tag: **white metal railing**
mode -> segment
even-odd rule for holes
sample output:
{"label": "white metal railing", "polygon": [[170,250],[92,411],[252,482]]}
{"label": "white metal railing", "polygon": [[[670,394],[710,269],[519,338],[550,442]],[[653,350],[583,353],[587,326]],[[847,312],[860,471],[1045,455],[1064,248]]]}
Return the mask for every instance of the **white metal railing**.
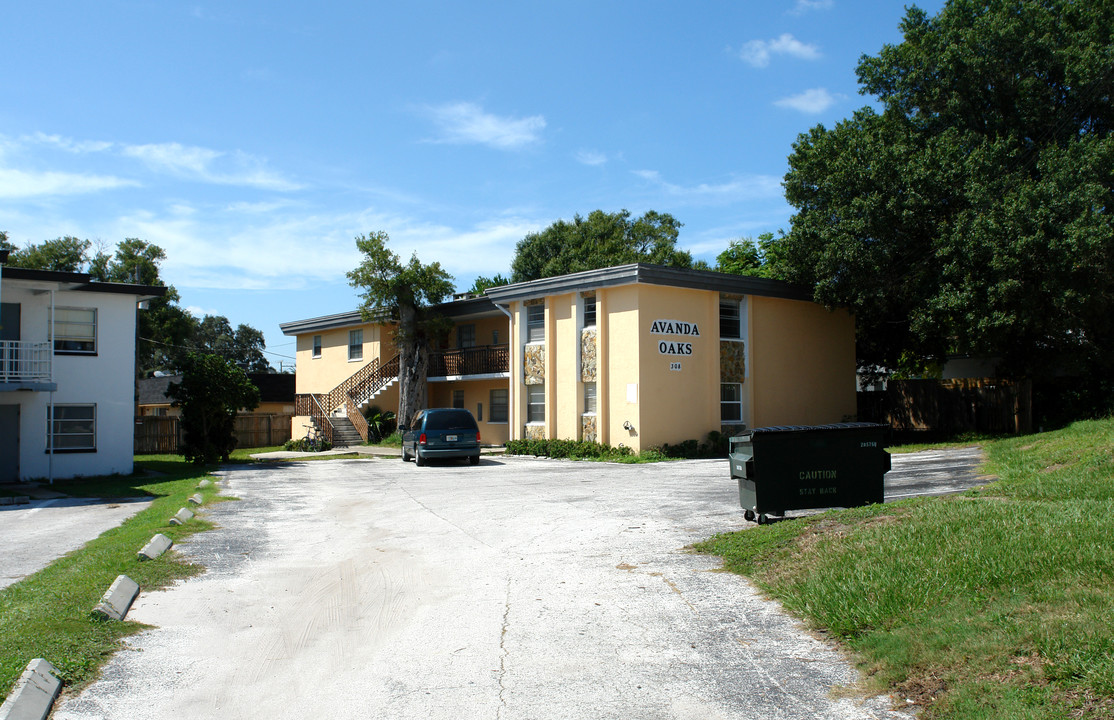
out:
{"label": "white metal railing", "polygon": [[52,354],[51,342],[0,341],[0,383],[43,381],[49,383],[52,379]]}

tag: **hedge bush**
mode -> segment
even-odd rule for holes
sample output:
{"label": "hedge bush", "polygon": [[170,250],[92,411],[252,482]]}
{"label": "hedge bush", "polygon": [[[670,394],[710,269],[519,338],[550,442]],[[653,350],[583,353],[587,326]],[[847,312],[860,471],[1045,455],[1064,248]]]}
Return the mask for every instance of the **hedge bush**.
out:
{"label": "hedge bush", "polygon": [[633,453],[630,447],[613,447],[599,443],[582,441],[557,439],[551,440],[526,439],[528,440],[511,440],[506,443],[506,453],[513,455],[531,455],[539,457],[606,460],[631,456]]}

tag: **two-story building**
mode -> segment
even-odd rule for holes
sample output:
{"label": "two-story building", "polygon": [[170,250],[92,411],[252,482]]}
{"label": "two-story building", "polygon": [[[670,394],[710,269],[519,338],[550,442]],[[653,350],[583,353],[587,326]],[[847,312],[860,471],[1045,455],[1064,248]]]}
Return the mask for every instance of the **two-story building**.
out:
{"label": "two-story building", "polygon": [[0,481],[67,478],[133,472],[136,319],[137,303],[165,294],[166,288],[92,281],[88,274],[31,270],[0,266]]}
{"label": "two-story building", "polygon": [[[856,414],[854,321],[846,310],[830,311],[812,302],[805,291],[779,281],[640,264],[632,264],[492,288],[482,296],[442,304],[435,309],[453,321],[452,333],[434,354],[430,375],[428,407],[464,407],[476,414],[484,441],[495,444],[526,437],[580,439],[640,449],[704,437],[712,430],[733,432],[738,427],[827,423],[850,419]],[[367,322],[356,312],[282,324],[283,333],[297,337],[297,390],[300,402],[294,432],[327,417],[352,416],[373,403],[384,409],[397,408],[397,358],[391,322]]]}

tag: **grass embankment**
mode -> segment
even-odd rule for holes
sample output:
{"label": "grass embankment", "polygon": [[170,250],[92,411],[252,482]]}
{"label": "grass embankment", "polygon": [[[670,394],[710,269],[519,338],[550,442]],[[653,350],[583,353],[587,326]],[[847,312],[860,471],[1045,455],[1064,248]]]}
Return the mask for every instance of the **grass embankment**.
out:
{"label": "grass embankment", "polygon": [[[93,678],[99,668],[118,647],[120,639],[144,629],[141,624],[129,621],[118,622],[94,619],[90,612],[117,576],[124,574],[136,581],[145,593],[168,585],[175,580],[200,573],[203,568],[186,563],[172,551],[155,560],[138,562],[137,553],[155,533],[163,533],[177,543],[193,533],[212,527],[199,516],[184,526],[171,526],[167,520],[198,491],[208,500],[216,489],[197,490],[198,482],[208,474],[207,469],[184,463],[179,456],[137,456],[136,475],[56,482],[53,489],[79,497],[154,497],[150,507],[40,571],[0,591],[0,700],[7,695],[29,661],[40,656],[54,664],[66,685],[79,685]],[[141,471],[162,473],[154,477]]]}
{"label": "grass embankment", "polygon": [[828,631],[856,652],[874,690],[889,690],[924,705],[924,718],[972,719],[1114,718],[1114,420],[1077,423],[1064,430],[987,443],[988,471],[1000,477],[993,485],[958,496],[920,499],[825,514],[715,537],[697,549],[724,556],[727,568],[745,574],[813,626]]}

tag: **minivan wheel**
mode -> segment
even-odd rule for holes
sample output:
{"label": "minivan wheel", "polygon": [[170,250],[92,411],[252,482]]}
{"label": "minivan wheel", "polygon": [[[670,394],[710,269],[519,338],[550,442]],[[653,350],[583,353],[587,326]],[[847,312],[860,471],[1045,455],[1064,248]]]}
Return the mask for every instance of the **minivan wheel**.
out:
{"label": "minivan wheel", "polygon": [[407,453],[405,448],[402,448],[401,458],[403,462],[408,462],[410,459],[408,454]]}
{"label": "minivan wheel", "polygon": [[479,464],[480,457],[478,455],[474,456],[469,456],[469,463],[474,466]]}
{"label": "minivan wheel", "polygon": [[421,453],[417,448],[415,451],[415,462],[417,466],[421,467],[426,465],[426,460]]}

